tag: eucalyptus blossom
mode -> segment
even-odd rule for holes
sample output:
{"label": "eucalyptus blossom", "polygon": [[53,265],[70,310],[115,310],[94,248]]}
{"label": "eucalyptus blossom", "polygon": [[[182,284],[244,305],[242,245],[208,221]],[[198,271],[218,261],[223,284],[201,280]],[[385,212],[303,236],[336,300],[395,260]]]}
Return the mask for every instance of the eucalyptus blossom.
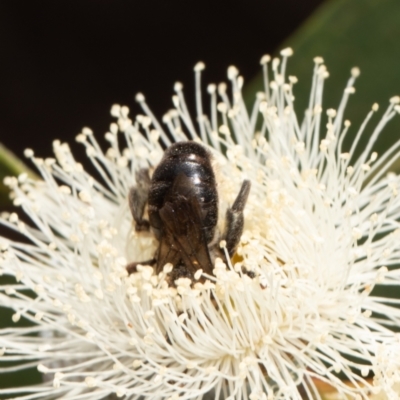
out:
{"label": "eucalyptus blossom", "polygon": [[[353,68],[338,109],[323,109],[323,86],[329,72],[320,57],[315,58],[308,110],[297,115],[294,108],[295,76],[286,76],[286,65],[292,49],[284,49],[280,59],[264,56],[261,60],[265,84],[249,113],[242,96],[243,78],[235,67],[228,67],[229,84],[209,85],[205,94],[201,87],[202,62],[195,66],[196,116],[190,116],[180,82],[174,85],[173,108],[159,121],[152,113],[141,93],[136,98],[144,113],[131,118],[127,106],[114,105],[110,111],[114,120],[105,136],[110,148],[103,150],[90,129],[85,127],[77,137],[97,171],[95,178],[75,159],[68,144],[54,140],[54,158],[40,158],[29,148],[25,153],[42,177],[37,181],[24,174],[6,179],[15,205],[29,218],[22,220],[17,213],[2,213],[0,224],[18,233],[19,240],[0,237],[0,272],[15,280],[0,287],[0,304],[15,310],[9,327],[0,330],[1,373],[34,367],[43,374],[43,381],[35,385],[0,390],[0,394],[7,394],[23,399],[99,399],[117,397],[128,399],[321,399],[316,383],[325,381],[343,397],[366,399],[374,392],[398,399],[395,388],[400,378],[400,340],[393,330],[400,325],[399,299],[375,293],[375,286],[400,288],[400,217],[399,176],[388,171],[399,155],[399,140],[382,156],[373,151],[375,143],[387,123],[400,111],[399,97],[393,97],[382,113],[374,103],[361,126],[354,128],[345,117],[345,109],[360,70]],[[125,268],[129,263],[154,257],[158,244],[153,232],[136,232],[128,204],[128,194],[142,168],[155,169],[168,145],[181,140],[195,140],[211,151],[219,192],[220,219],[217,230],[222,231],[225,211],[232,203],[243,180],[249,179],[253,186],[244,212],[246,226],[233,259],[216,258],[212,276],[199,269],[193,279],[181,278],[171,283],[167,277],[174,265],[167,264],[158,275],[151,266],[141,265],[130,276]],[[29,327],[12,325],[22,318],[30,322]],[[356,133],[349,147],[344,144],[348,134]]]}

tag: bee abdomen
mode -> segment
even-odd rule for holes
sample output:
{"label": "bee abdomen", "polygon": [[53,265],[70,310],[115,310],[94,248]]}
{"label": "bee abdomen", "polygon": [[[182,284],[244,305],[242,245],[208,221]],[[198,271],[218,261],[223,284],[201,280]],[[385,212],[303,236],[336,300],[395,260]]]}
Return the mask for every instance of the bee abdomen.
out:
{"label": "bee abdomen", "polygon": [[[173,145],[167,149],[162,160],[154,172],[148,202],[150,223],[157,237],[160,237],[163,224],[160,217],[159,212],[166,202],[173,202],[178,195],[187,198],[195,197],[199,205],[202,218],[202,228],[208,243],[212,240],[217,222],[218,214],[218,194],[216,188],[215,176],[211,165],[209,152],[202,146],[194,142],[180,142]],[[184,175],[185,179],[177,177]]]}

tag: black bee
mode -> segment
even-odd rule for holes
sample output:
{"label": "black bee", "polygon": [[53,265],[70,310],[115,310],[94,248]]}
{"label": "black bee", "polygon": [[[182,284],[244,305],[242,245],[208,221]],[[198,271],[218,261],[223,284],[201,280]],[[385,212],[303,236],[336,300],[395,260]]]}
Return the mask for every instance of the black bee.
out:
{"label": "black bee", "polygon": [[[137,186],[132,188],[129,193],[129,204],[135,223],[135,231],[152,230],[159,241],[159,247],[153,259],[142,262],[133,262],[126,267],[129,274],[135,272],[137,264],[148,265],[155,265],[156,273],[160,272],[166,263],[170,263],[174,266],[170,276],[172,282],[181,277],[187,277],[192,279],[197,269],[202,269],[204,273],[212,274],[214,259],[217,255],[224,255],[219,248],[219,243],[221,239],[225,240],[228,253],[230,257],[234,254],[242,234],[244,221],[243,212],[249,194],[251,183],[247,180],[243,181],[241,188],[231,208],[227,209],[225,231],[221,238],[217,239],[215,233],[218,217],[218,195],[214,173],[211,164],[211,155],[208,150],[198,143],[191,141],[174,143],[165,152],[161,161],[155,170],[150,180],[148,169],[141,169],[137,174]],[[149,221],[143,218],[146,205],[148,206],[148,213]]]}

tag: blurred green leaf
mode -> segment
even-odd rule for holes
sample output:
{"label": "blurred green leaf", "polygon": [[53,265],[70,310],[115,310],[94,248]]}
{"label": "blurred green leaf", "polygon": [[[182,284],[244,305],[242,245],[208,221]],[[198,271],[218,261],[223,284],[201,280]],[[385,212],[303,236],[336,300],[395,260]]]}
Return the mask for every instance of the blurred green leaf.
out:
{"label": "blurred green leaf", "polygon": [[[42,381],[41,373],[35,368],[29,368],[16,372],[6,373],[4,372],[0,373],[0,388],[14,387],[37,384]],[[21,320],[16,323],[12,322],[12,316],[14,312],[13,310],[0,306],[0,328],[13,327],[20,327],[29,326],[32,324],[22,317]],[[15,279],[9,276],[0,276],[0,285],[12,284],[16,283]],[[5,362],[0,359],[0,369],[3,368],[18,365],[18,362]],[[10,398],[10,395],[0,395],[0,399],[6,399]],[[34,296],[34,294],[25,292],[26,295]],[[11,396],[15,398],[15,395]]]}
{"label": "blurred green leaf", "polygon": [[3,183],[4,177],[9,176],[16,176],[26,171],[30,176],[35,177],[36,175],[19,159],[10,151],[0,143],[0,207],[2,208],[5,206],[10,204],[9,194],[9,190]]}
{"label": "blurred green leaf", "polygon": [[[11,152],[0,143],[0,212],[7,206],[11,204],[9,197],[9,189],[2,183],[5,176],[16,176],[26,171],[31,177],[37,177],[26,165]],[[35,367],[15,373],[0,373],[0,388],[9,387],[14,387],[32,384],[41,382],[41,375]],[[11,317],[14,311],[0,306],[0,328],[5,328],[9,326],[26,326],[28,322],[23,319],[17,324],[13,324]],[[0,276],[0,285],[9,284],[13,282],[12,278],[8,276]],[[0,368],[10,365],[0,361]],[[0,399],[10,398],[11,397],[6,395],[2,396],[0,395]],[[12,364],[17,366],[17,363]]]}
{"label": "blurred green leaf", "polygon": [[[399,0],[331,0],[324,3],[306,22],[301,28],[282,45],[281,49],[290,46],[295,51],[288,63],[288,75],[296,75],[300,81],[294,88],[296,110],[300,121],[308,103],[314,56],[322,56],[330,73],[330,77],[326,80],[323,109],[337,108],[352,67],[357,66],[361,69],[361,74],[355,83],[356,93],[351,96],[345,115],[352,123],[351,132],[354,136],[373,103],[377,102],[380,106],[380,110],[370,123],[369,133],[387,106],[390,97],[400,94],[400,5]],[[388,124],[376,145],[376,149],[380,155],[395,141],[400,138],[400,117],[396,117]],[[245,97],[253,100],[255,92],[262,88],[262,78],[261,73],[250,85]]]}

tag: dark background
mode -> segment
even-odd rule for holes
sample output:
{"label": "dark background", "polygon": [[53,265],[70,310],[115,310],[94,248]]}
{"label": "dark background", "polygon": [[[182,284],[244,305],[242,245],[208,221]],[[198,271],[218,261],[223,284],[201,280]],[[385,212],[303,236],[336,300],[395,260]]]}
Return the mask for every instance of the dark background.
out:
{"label": "dark background", "polygon": [[140,91],[144,93],[153,111],[160,117],[170,108],[173,83],[178,80],[184,83],[189,103],[193,95],[193,67],[197,61],[205,61],[207,68],[204,74],[204,82],[218,82],[225,79],[227,66],[235,64],[248,81],[259,72],[259,59],[263,54],[276,52],[284,41],[318,6],[323,0],[250,0],[246,1],[204,0],[145,0],[141,1],[103,0],[49,0],[25,1],[0,1],[0,141],[20,157],[26,147],[34,148],[37,155],[46,157],[52,154],[51,143],[55,138],[70,142],[81,160],[84,156],[79,145],[73,144],[75,136],[83,126],[90,126],[99,137],[106,131],[111,121],[109,111],[112,103],[127,104],[135,114],[139,109],[134,100],[134,95]]}

